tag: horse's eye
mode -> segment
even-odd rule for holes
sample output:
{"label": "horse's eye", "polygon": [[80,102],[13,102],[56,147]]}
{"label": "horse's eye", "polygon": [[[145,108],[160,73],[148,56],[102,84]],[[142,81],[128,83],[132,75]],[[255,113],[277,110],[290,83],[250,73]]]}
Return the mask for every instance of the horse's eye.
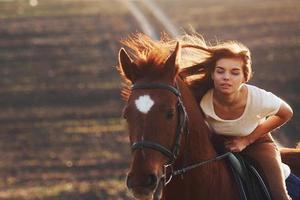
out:
{"label": "horse's eye", "polygon": [[168,119],[172,119],[174,116],[174,111],[172,110],[168,110],[166,113],[166,118]]}

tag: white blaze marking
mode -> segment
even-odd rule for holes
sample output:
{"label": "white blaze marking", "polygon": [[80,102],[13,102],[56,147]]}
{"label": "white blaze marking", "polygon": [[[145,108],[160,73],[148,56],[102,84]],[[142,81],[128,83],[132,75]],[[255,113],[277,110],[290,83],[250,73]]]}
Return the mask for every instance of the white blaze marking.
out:
{"label": "white blaze marking", "polygon": [[138,110],[143,113],[145,114],[148,113],[148,112],[154,104],[154,101],[151,99],[149,95],[142,95],[144,96],[140,96],[136,101],[135,99],[135,104]]}

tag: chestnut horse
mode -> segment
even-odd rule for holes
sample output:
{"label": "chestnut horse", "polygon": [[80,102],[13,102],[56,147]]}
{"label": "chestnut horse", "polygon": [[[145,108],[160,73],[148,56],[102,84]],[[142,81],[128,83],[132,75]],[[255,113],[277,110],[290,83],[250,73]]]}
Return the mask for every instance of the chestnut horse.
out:
{"label": "chestnut horse", "polygon": [[[131,49],[135,60],[131,59],[127,52],[122,48],[119,52],[119,70],[122,76],[129,85],[122,90],[123,97],[127,101],[123,111],[123,115],[127,122],[132,153],[131,167],[127,177],[127,186],[137,199],[148,199],[181,200],[197,199],[210,200],[230,199],[231,200],[240,199],[239,192],[230,170],[227,166],[223,157],[219,157],[210,140],[211,133],[206,124],[193,94],[179,74],[179,66],[181,55],[181,46],[178,42],[175,48],[162,41],[154,41],[144,35],[139,35],[124,42]],[[168,177],[169,173],[173,168],[176,172],[173,177]],[[182,170],[185,166],[193,166]]]}

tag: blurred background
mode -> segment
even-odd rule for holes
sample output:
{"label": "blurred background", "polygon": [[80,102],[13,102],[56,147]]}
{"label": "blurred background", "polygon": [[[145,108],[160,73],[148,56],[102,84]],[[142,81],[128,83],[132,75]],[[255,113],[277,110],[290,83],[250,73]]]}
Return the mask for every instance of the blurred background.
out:
{"label": "blurred background", "polygon": [[[128,141],[124,123],[119,117],[124,104],[119,95],[121,81],[116,70],[118,50],[121,46],[119,40],[135,32],[145,31],[141,18],[146,18],[151,24],[150,29],[158,35],[167,29],[148,6],[150,1],[100,0],[0,0],[0,162],[0,200],[107,200],[132,199],[125,188],[125,177],[130,161]],[[300,1],[296,0],[161,0],[152,0],[158,8],[178,30],[187,29],[191,26],[209,41],[234,39],[246,44],[252,51],[254,75],[251,83],[273,92],[288,102],[294,108],[294,118],[274,134],[283,146],[294,147],[300,138],[300,94]]]}

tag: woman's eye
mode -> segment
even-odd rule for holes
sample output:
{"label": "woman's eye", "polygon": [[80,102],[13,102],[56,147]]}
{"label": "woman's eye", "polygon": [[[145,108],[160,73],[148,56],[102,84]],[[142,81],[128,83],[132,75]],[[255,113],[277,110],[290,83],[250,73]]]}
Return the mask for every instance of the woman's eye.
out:
{"label": "woman's eye", "polygon": [[174,115],[174,114],[173,110],[169,110],[171,111],[167,111],[166,114],[166,118],[168,119],[172,119]]}
{"label": "woman's eye", "polygon": [[240,71],[238,70],[234,70],[230,72],[234,75],[240,75]]}

